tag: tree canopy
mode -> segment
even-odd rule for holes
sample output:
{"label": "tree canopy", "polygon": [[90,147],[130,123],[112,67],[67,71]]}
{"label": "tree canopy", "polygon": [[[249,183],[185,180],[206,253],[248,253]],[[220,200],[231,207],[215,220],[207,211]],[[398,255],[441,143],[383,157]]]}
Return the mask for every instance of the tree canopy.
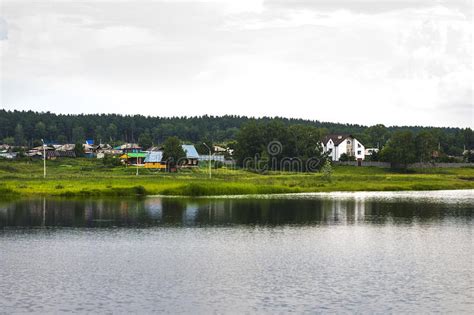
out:
{"label": "tree canopy", "polygon": [[408,164],[416,161],[416,150],[414,138],[412,132],[408,131],[399,131],[394,133],[382,151],[382,159],[391,163],[393,167],[399,167],[406,168]]}
{"label": "tree canopy", "polygon": [[326,159],[326,155],[322,153],[321,139],[325,131],[316,127],[303,125],[292,125],[288,126],[278,121],[264,122],[251,121],[242,126],[237,136],[236,156],[238,164],[245,167],[252,167],[256,169],[260,169],[306,171],[314,171],[320,169]]}
{"label": "tree canopy", "polygon": [[174,167],[182,158],[186,157],[186,154],[182,148],[180,139],[178,138],[173,136],[166,139],[163,146],[163,160],[167,161],[167,166],[170,167]]}

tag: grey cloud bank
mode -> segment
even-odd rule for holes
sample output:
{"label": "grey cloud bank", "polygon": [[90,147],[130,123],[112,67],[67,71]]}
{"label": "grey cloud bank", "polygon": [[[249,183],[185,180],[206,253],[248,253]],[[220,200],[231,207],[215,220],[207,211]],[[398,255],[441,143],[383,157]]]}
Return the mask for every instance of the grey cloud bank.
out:
{"label": "grey cloud bank", "polygon": [[8,109],[26,109],[67,113],[102,112],[135,113],[166,116],[212,114],[273,115],[365,124],[409,124],[464,127],[473,125],[472,6],[468,1],[273,1],[118,1],[21,1],[2,1],[0,25],[1,71],[1,107]]}

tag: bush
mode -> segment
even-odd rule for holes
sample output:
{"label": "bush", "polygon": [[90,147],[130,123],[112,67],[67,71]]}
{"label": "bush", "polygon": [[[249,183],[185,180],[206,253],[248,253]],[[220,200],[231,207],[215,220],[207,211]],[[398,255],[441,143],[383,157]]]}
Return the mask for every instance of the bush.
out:
{"label": "bush", "polygon": [[328,161],[327,160],[321,170],[322,174],[323,181],[324,180],[328,182],[332,182],[332,177],[333,169],[330,162]]}
{"label": "bush", "polygon": [[355,157],[354,156],[350,156],[345,153],[341,154],[341,155],[339,159],[339,161],[344,162],[351,161],[355,161]]}
{"label": "bush", "polygon": [[77,142],[75,145],[74,149],[75,155],[77,158],[82,157],[84,157],[85,154],[83,144],[81,142]]}
{"label": "bush", "polygon": [[110,168],[118,166],[121,166],[122,164],[119,158],[118,158],[111,156],[106,155],[102,160],[102,162],[105,167],[110,167]]}
{"label": "bush", "polygon": [[474,153],[470,151],[472,151],[473,150],[469,150],[464,154],[464,158],[465,162],[472,163],[474,163]]}
{"label": "bush", "polygon": [[144,195],[146,194],[146,190],[143,186],[139,185],[141,186],[134,186],[133,188],[134,192],[138,195]]}
{"label": "bush", "polygon": [[221,168],[225,165],[220,161],[214,161],[213,166],[213,168],[217,169],[220,168]]}

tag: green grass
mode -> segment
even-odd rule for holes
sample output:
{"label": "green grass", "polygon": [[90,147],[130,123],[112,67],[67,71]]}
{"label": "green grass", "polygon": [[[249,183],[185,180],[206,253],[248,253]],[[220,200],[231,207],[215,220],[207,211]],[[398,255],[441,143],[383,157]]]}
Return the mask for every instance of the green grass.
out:
{"label": "green grass", "polygon": [[42,161],[29,162],[0,160],[0,196],[11,195],[112,196],[153,195],[151,194],[191,196],[284,193],[342,191],[376,191],[462,189],[474,189],[474,168],[415,169],[405,173],[398,173],[391,170],[371,167],[359,167],[343,166],[335,167],[332,183],[324,181],[319,173],[302,173],[272,172],[265,174],[257,174],[241,170],[218,169],[213,171],[212,180],[208,179],[207,168],[199,168],[171,174],[140,168],[139,176],[135,176],[136,167],[106,167],[97,159],[64,159],[54,161],[47,161],[48,173],[46,180],[42,175]]}

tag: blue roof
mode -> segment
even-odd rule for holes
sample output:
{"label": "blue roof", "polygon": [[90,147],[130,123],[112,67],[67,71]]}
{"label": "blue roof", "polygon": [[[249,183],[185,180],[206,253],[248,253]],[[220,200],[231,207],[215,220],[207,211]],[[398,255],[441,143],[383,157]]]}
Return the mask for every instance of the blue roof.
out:
{"label": "blue roof", "polygon": [[92,139],[88,139],[87,141],[86,139],[86,144],[90,145],[94,145],[94,140]]}
{"label": "blue roof", "polygon": [[188,158],[195,158],[195,159],[199,158],[199,155],[197,151],[194,146],[195,145],[182,145],[182,149],[185,151],[187,159]]}
{"label": "blue roof", "polygon": [[159,151],[155,151],[151,152],[148,152],[146,155],[144,162],[147,163],[157,163],[162,161],[163,156],[163,152]]}

